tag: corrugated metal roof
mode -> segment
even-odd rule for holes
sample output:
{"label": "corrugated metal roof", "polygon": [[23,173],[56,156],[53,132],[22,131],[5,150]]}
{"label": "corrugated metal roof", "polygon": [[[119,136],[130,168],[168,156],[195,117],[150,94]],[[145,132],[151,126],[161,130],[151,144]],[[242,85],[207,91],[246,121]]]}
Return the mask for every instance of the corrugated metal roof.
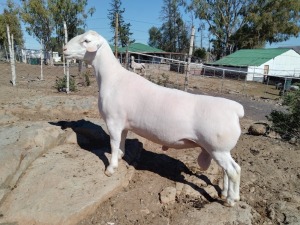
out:
{"label": "corrugated metal roof", "polygon": [[234,53],[218,60],[211,64],[217,65],[238,66],[259,66],[268,61],[285,52],[289,50],[290,49],[284,48],[276,48],[272,49],[245,49],[237,51]]}
{"label": "corrugated metal roof", "polygon": [[[130,44],[128,48],[128,51],[132,52],[147,53],[164,53],[164,51],[160,49],[155,48],[144,44],[138,43],[132,43],[134,44]],[[118,49],[118,51],[121,53],[125,53],[127,49],[127,47],[123,47]]]}

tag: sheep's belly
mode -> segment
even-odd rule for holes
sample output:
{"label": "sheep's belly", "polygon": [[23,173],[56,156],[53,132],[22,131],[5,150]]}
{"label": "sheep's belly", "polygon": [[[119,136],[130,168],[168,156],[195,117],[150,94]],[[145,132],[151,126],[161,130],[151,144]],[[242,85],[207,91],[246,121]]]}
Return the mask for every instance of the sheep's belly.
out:
{"label": "sheep's belly", "polygon": [[163,150],[167,150],[169,148],[181,149],[198,147],[199,145],[188,138],[176,138],[177,135],[166,135],[162,133],[158,132],[154,134],[152,133],[147,133],[147,132],[135,129],[132,129],[133,132],[155,143],[159,144],[163,146]]}
{"label": "sheep's belly", "polygon": [[170,148],[179,149],[183,149],[199,147],[199,145],[194,142],[187,139],[182,139],[184,140],[181,140],[175,143],[171,143],[168,145],[162,145],[162,149],[163,151],[167,151]]}

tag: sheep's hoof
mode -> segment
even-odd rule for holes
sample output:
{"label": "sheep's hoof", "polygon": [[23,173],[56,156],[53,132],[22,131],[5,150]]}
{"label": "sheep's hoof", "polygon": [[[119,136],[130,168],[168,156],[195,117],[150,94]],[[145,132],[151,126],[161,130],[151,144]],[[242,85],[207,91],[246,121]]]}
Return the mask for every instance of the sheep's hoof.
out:
{"label": "sheep's hoof", "polygon": [[119,150],[118,155],[118,160],[121,160],[125,154],[124,153],[122,150]]}
{"label": "sheep's hoof", "polygon": [[227,198],[225,202],[224,203],[225,206],[229,207],[233,207],[236,203],[237,202],[240,200],[236,199],[238,200],[234,200]]}
{"label": "sheep's hoof", "polygon": [[228,207],[232,207],[236,204],[235,203],[234,201],[230,201],[226,200],[224,203],[224,206]]}
{"label": "sheep's hoof", "polygon": [[221,194],[220,198],[223,200],[226,200],[227,198],[227,196],[222,194]]}
{"label": "sheep's hoof", "polygon": [[119,153],[118,158],[119,161],[123,158],[124,154],[120,154]]}
{"label": "sheep's hoof", "polygon": [[235,203],[231,204],[226,202],[225,201],[224,206],[228,207],[232,207],[236,204]]}
{"label": "sheep's hoof", "polygon": [[113,176],[112,175],[109,171],[105,170],[104,174],[109,177]]}
{"label": "sheep's hoof", "polygon": [[104,171],[106,172],[104,172],[106,176],[111,177],[113,175],[114,171],[111,171],[109,168],[109,167]]}

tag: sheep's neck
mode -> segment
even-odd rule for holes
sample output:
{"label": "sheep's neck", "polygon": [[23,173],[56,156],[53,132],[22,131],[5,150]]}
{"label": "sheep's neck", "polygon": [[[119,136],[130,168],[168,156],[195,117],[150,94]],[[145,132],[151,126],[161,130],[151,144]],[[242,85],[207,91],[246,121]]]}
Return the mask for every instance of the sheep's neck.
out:
{"label": "sheep's neck", "polygon": [[113,82],[114,79],[118,79],[116,75],[116,71],[124,69],[116,59],[112,52],[108,43],[104,43],[99,49],[92,64],[95,70],[95,74],[97,78],[99,87],[103,85],[108,82]]}

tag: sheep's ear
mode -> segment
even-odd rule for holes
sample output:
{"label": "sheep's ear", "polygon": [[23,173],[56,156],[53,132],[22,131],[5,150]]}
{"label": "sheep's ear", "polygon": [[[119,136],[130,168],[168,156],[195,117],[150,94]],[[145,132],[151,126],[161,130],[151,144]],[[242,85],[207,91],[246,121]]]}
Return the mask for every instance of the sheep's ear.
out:
{"label": "sheep's ear", "polygon": [[96,52],[98,50],[99,46],[99,44],[93,43],[91,42],[86,45],[86,50],[89,52]]}

